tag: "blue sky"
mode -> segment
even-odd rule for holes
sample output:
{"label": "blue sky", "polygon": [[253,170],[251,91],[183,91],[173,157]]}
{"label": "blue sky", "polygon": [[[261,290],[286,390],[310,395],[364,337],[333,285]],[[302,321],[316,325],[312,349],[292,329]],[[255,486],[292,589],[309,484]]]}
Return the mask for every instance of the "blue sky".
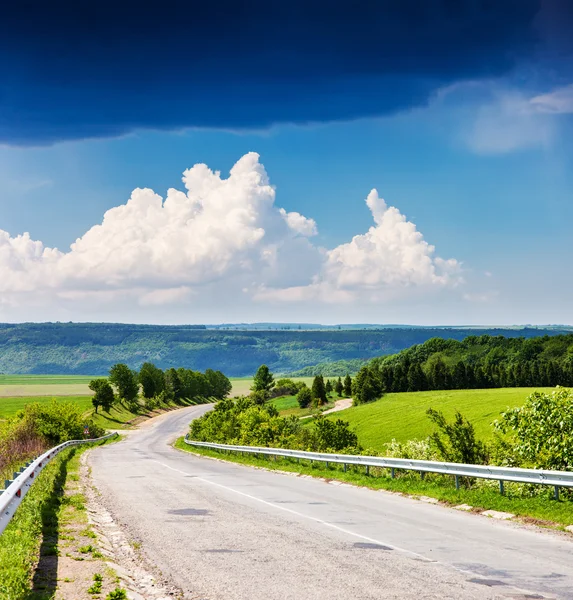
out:
{"label": "blue sky", "polygon": [[[7,70],[0,105],[0,320],[95,320],[157,322],[290,321],[455,324],[571,323],[570,225],[573,212],[573,47],[567,2],[501,2],[486,11],[480,2],[409,2],[400,9],[380,1],[370,14],[348,16],[342,9],[325,21],[320,3],[293,3],[292,13],[275,14],[257,4],[221,25],[225,3],[215,15],[199,11],[196,22],[179,23],[183,5],[174,3],[153,17],[173,26],[168,37],[149,31],[151,15],[140,15],[127,34],[130,15],[116,15],[116,27],[86,28],[85,21],[55,21],[33,39],[34,21],[19,32],[22,16],[15,10],[2,61]],[[169,203],[139,192],[126,204],[135,188],[149,188],[164,199],[170,187],[187,193]],[[246,42],[241,22],[263,34]],[[181,182],[183,171],[203,162],[221,178],[197,166]],[[259,8],[259,23],[246,18]]]}

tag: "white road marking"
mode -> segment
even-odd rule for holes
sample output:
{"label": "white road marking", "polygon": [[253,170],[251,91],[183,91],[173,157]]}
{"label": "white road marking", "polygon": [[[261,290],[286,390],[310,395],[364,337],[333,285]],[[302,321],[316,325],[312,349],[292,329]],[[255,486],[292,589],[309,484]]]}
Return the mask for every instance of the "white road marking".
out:
{"label": "white road marking", "polygon": [[[343,533],[375,544],[384,546],[413,557],[424,562],[444,566],[458,572],[475,577],[483,577],[480,573],[456,567],[450,564],[430,559],[420,554],[394,545],[387,542],[378,540],[352,531],[338,526],[323,520],[265,500],[230,487],[195,475],[194,479],[231,492],[268,506],[297,516],[304,519],[310,520]],[[186,476],[190,474],[155,459],[151,459],[155,462],[173,471]],[[513,590],[523,593],[530,593],[532,591],[519,588],[511,584],[505,584],[508,586],[503,590],[510,593]],[[542,598],[553,598],[556,596],[547,596],[543,595]]]}
{"label": "white road marking", "polygon": [[[307,515],[286,507],[282,506],[276,504],[227,486],[195,475],[195,479],[226,490],[274,508],[320,524],[366,541],[387,547],[410,555],[430,563],[436,563],[437,561],[428,558],[422,555],[370,537],[346,529],[318,518]],[[173,471],[180,473],[184,475],[188,475],[188,473],[161,462],[153,459],[157,463]]]}

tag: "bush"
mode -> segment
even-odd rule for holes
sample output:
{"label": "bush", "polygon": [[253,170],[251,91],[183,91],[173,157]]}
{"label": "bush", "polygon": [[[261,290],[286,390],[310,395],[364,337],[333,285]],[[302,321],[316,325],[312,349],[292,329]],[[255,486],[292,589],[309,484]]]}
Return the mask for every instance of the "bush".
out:
{"label": "bush", "polygon": [[348,453],[359,453],[360,449],[358,443],[358,439],[356,434],[350,430],[349,423],[340,419],[334,421],[320,416],[315,419],[315,430],[316,434],[315,441],[315,450],[321,452],[339,452],[344,451]]}
{"label": "bush", "polygon": [[506,434],[505,443],[509,453],[525,466],[544,469],[567,470],[573,468],[573,391],[559,387],[550,394],[535,392],[528,397],[524,406],[503,412],[500,420],[495,422],[494,426],[499,433]]}
{"label": "bush", "polygon": [[30,421],[39,435],[50,445],[56,445],[72,439],[84,439],[84,427],[88,425],[91,437],[99,437],[105,433],[103,429],[95,425],[91,419],[84,418],[81,410],[76,403],[68,401],[61,401],[53,399],[50,403],[44,404],[37,403],[29,404],[19,413],[24,421]]}
{"label": "bush", "polygon": [[312,399],[312,394],[310,389],[306,385],[300,389],[297,394],[297,401],[300,408],[307,408],[311,405]]}
{"label": "bush", "polygon": [[105,432],[95,425],[91,419],[84,418],[81,410],[74,402],[54,400],[46,404],[33,403],[27,405],[13,417],[4,422],[0,423],[0,476],[9,476],[11,469],[25,461],[36,457],[48,448],[72,439],[84,439],[84,427],[88,425],[91,437],[101,437]]}
{"label": "bush", "polygon": [[270,393],[265,390],[259,390],[251,392],[250,397],[256,405],[264,405],[270,397]]}
{"label": "bush", "polygon": [[285,396],[295,395],[300,390],[302,386],[306,385],[302,382],[295,382],[291,379],[286,378],[282,378],[275,382],[275,386],[271,393],[271,397],[276,398],[276,397]]}
{"label": "bush", "polygon": [[335,422],[321,418],[317,419],[314,427],[305,427],[297,417],[280,417],[276,408],[271,405],[258,405],[250,398],[239,398],[236,402],[225,400],[217,403],[214,410],[191,422],[190,437],[195,440],[230,444],[289,448],[316,451],[349,451],[358,449],[357,435],[349,430],[349,424],[339,419]]}
{"label": "bush", "polygon": [[481,441],[476,439],[473,425],[457,411],[453,423],[448,423],[442,413],[431,408],[427,412],[428,417],[438,426],[439,431],[432,434],[429,438],[430,443],[436,450],[441,459],[445,461],[468,464],[487,464],[489,458],[486,445]]}
{"label": "bush", "polygon": [[386,444],[386,456],[394,458],[399,458],[415,460],[426,460],[435,461],[440,460],[440,457],[433,446],[430,443],[430,439],[418,440],[409,440],[405,442],[399,442],[394,439],[391,442]]}

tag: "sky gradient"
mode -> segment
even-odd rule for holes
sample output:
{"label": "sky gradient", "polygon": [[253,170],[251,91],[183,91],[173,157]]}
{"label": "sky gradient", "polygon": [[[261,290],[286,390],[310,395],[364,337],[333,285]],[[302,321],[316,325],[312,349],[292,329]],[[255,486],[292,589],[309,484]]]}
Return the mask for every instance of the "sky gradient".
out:
{"label": "sky gradient", "polygon": [[261,3],[202,5],[163,2],[150,11],[115,10],[103,2],[89,19],[59,2],[49,14],[33,2],[10,7],[11,16],[0,24],[0,61],[4,75],[0,88],[0,321],[81,320],[168,323],[203,323],[255,321],[356,322],[431,324],[571,324],[571,220],[573,216],[573,11],[570,2],[407,1],[354,4],[292,3],[279,9]]}

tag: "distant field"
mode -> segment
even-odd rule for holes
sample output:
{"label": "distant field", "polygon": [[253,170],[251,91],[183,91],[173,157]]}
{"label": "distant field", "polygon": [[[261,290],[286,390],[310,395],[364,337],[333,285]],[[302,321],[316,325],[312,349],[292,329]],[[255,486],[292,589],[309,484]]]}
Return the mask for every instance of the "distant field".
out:
{"label": "distant field", "polygon": [[[92,409],[91,398],[92,393],[87,384],[95,377],[67,375],[0,375],[0,419],[13,415],[27,404],[33,402],[48,402],[54,398],[78,402],[86,411]],[[115,429],[125,427],[125,423],[136,416],[121,407],[113,408],[109,415],[102,414],[95,417],[97,423],[103,427]],[[233,386],[231,396],[242,395],[249,395],[252,384],[252,378],[231,378]],[[285,414],[308,414],[299,409],[294,396],[288,398],[290,411]],[[311,386],[312,378],[296,378],[302,380]]]}
{"label": "distant field", "polygon": [[96,376],[78,375],[0,375],[0,386],[11,385],[38,385],[81,384],[87,384]]}
{"label": "distant field", "polygon": [[[93,395],[88,387],[88,383],[97,376],[53,375],[0,375],[0,397],[23,397],[27,398],[35,396],[68,396]],[[252,384],[253,378],[230,378],[233,386],[231,396],[249,395]],[[297,381],[304,381],[309,387],[312,383],[312,377],[293,378]]]}
{"label": "distant field", "polygon": [[452,417],[457,409],[474,424],[478,437],[489,438],[492,434],[491,423],[508,407],[522,406],[528,395],[535,390],[551,391],[555,388],[504,388],[498,389],[392,393],[373,403],[355,407],[333,414],[330,418],[340,418],[349,422],[358,435],[360,444],[364,447],[384,451],[386,443],[394,438],[399,441],[425,438],[436,429],[425,414],[429,407],[442,411],[448,418]]}
{"label": "distant field", "polygon": [[[28,397],[0,397],[0,419],[11,416],[21,409],[27,404],[36,402],[43,403],[50,402],[55,396],[30,396]],[[67,396],[60,398],[61,400],[77,402],[83,410],[92,410],[91,396]]]}
{"label": "distant field", "polygon": [[90,376],[62,375],[0,375],[0,399],[3,397],[22,397],[24,398],[50,396],[80,396],[82,395],[91,396],[92,392],[88,387],[88,383],[94,378]]}

